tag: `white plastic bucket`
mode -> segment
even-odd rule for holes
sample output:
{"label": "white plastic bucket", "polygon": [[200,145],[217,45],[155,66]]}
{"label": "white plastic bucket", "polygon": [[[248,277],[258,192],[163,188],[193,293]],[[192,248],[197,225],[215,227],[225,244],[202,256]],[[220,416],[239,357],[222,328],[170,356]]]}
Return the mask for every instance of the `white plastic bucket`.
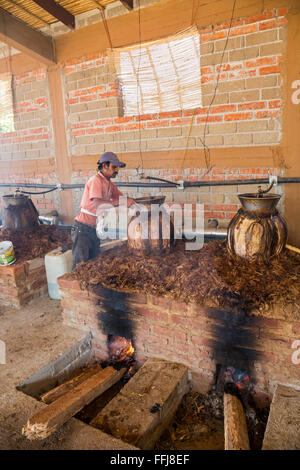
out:
{"label": "white plastic bucket", "polygon": [[15,262],[16,261],[15,254],[12,242],[10,241],[4,241],[0,242],[0,266],[6,266],[11,264]]}
{"label": "white plastic bucket", "polygon": [[60,246],[45,255],[45,265],[47,280],[48,288],[48,292],[51,299],[55,299],[57,300],[61,299],[59,291],[59,287],[57,283],[57,278],[68,272],[72,271],[72,251],[70,250],[63,252]]}

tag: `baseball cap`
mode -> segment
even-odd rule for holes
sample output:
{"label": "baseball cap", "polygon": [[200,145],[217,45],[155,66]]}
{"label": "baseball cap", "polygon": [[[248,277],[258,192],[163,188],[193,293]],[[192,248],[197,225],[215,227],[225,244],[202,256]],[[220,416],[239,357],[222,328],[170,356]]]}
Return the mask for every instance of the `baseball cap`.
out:
{"label": "baseball cap", "polygon": [[114,165],[122,168],[126,166],[127,165],[123,162],[119,161],[119,160],[116,154],[112,152],[104,152],[100,157],[97,162],[97,164],[108,162],[112,163]]}

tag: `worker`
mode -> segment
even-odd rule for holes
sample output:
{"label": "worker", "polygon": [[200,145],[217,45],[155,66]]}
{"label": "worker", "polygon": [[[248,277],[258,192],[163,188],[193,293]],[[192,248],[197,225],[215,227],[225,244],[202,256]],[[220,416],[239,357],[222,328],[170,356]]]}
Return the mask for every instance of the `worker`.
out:
{"label": "worker", "polygon": [[[91,177],[86,184],[84,190],[80,206],[80,211],[75,220],[72,229],[72,239],[73,243],[72,250],[72,270],[80,262],[86,261],[95,257],[100,253],[100,242],[96,232],[97,216],[97,209],[101,211],[101,205],[119,206],[119,197],[123,195],[110,180],[118,175],[119,168],[123,168],[127,165],[118,159],[117,155],[112,152],[104,152],[97,162],[98,168],[97,174]],[[135,203],[134,199],[127,197],[127,208]]]}

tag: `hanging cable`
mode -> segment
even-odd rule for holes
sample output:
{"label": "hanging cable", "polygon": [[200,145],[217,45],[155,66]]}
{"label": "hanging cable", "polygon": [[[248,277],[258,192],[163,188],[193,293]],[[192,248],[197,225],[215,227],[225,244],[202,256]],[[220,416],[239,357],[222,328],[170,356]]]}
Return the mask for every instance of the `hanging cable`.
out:
{"label": "hanging cable", "polygon": [[[141,113],[140,114],[139,92],[138,94],[139,88],[139,78],[141,62],[141,51],[142,47],[141,32],[141,15],[140,0],[138,0],[138,23],[139,45],[140,46],[139,53],[139,60],[137,70],[137,109],[139,118],[140,118]],[[139,120],[139,153],[141,165],[141,171],[143,175],[143,159],[141,147],[141,123],[140,119]],[[138,174],[139,172],[140,166],[138,166],[137,171]]]}
{"label": "hanging cable", "polygon": [[[206,145],[205,140],[206,140],[208,120],[210,112],[211,107],[215,99],[218,87],[224,59],[225,52],[227,47],[230,33],[232,26],[233,18],[237,0],[234,0],[232,9],[230,22],[224,48],[222,53],[221,60],[218,73],[215,87],[212,99],[208,107],[204,128],[203,137],[199,136],[202,145],[204,150],[204,154],[205,164],[207,169],[207,173],[212,169],[211,165],[210,148]],[[182,169],[184,164],[184,163],[188,149],[188,143],[193,125],[194,121],[194,117],[197,109],[194,109],[190,126],[189,130],[182,162]],[[195,23],[197,13],[199,6],[199,0],[194,14],[194,2],[193,0],[192,15],[192,24],[194,23],[198,27],[196,21]]]}
{"label": "hanging cable", "polygon": [[60,188],[56,187],[45,191],[37,192],[32,192],[21,190],[20,189],[20,193],[25,194],[33,195],[38,194],[44,194],[49,193],[58,189]]}

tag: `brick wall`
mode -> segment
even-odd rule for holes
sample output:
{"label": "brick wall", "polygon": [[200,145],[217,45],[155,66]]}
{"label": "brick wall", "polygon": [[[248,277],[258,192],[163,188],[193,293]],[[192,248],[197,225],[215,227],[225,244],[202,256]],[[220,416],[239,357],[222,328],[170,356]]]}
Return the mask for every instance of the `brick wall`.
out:
{"label": "brick wall", "polygon": [[233,312],[192,304],[181,303],[164,297],[156,297],[139,293],[129,293],[96,286],[88,290],[81,290],[78,281],[65,279],[63,275],[59,280],[62,299],[64,323],[92,333],[94,337],[93,344],[97,357],[107,360],[107,334],[126,337],[132,340],[138,362],[142,362],[148,357],[156,357],[185,364],[191,369],[194,387],[198,390],[213,384],[216,365],[231,366],[248,370],[256,394],[272,395],[276,381],[300,385],[299,365],[293,363],[292,359],[293,349],[292,344],[299,336],[299,316],[294,306],[283,310],[275,306],[268,312],[260,311],[247,315],[241,311]]}
{"label": "brick wall", "polygon": [[[69,134],[70,155],[80,155],[98,153],[108,149],[119,152],[146,151],[169,149],[180,150],[187,148],[202,148],[201,140],[206,120],[208,121],[206,144],[211,147],[223,147],[278,144],[281,140],[281,92],[280,65],[285,46],[286,23],[286,9],[277,9],[252,17],[234,20],[221,66],[221,61],[228,31],[228,24],[214,25],[200,30],[201,56],[202,107],[194,110],[183,110],[123,117],[118,96],[118,89],[115,76],[111,74],[106,56],[97,54],[67,62],[63,68],[65,79],[67,122]],[[218,89],[208,117],[207,113],[219,75]],[[190,129],[194,113],[194,119],[190,138],[187,139]]]}
{"label": "brick wall", "polygon": [[[40,160],[42,167],[44,161],[54,156],[53,134],[51,120],[51,111],[49,103],[49,93],[47,75],[45,69],[41,69],[31,72],[15,75],[14,80],[13,94],[14,100],[14,115],[15,131],[4,134],[0,134],[0,161],[9,168],[11,163],[16,161],[20,162],[18,170],[14,169],[6,171],[1,171],[0,178],[0,182],[11,183],[33,183],[56,184],[56,175],[52,172],[45,173],[45,169],[38,169],[39,165],[34,165],[34,169],[31,173],[27,172],[22,173],[21,169],[25,161],[28,165],[33,160]],[[57,193],[50,193],[47,195],[32,196],[33,201],[41,213],[60,207],[59,196]],[[0,188],[0,195],[13,193],[15,188]],[[3,204],[1,199],[0,214],[2,216]],[[39,189],[27,189],[34,192]]]}
{"label": "brick wall", "polygon": [[[173,203],[204,204],[204,215],[205,219],[212,218],[218,219],[220,228],[226,228],[230,220],[235,214],[240,206],[238,194],[256,191],[257,186],[244,184],[242,185],[189,188],[183,191],[178,189],[168,188],[162,190],[158,188],[119,188],[123,193],[130,197],[141,197],[145,195],[155,196],[163,193],[166,197],[166,203]],[[175,182],[179,179],[189,181],[193,181],[202,180],[206,181],[231,180],[242,180],[262,178],[267,178],[269,173],[271,175],[283,176],[283,172],[275,168],[233,168],[213,168],[208,174],[206,169],[200,168],[187,168],[182,170],[174,169],[167,169],[147,170],[147,175],[166,179]],[[137,181],[137,171],[123,169],[114,182],[120,181],[125,182]],[[96,172],[92,170],[90,171],[79,171],[73,173],[72,184],[85,182]],[[83,189],[73,190],[73,197],[74,213],[78,212],[83,191]],[[284,213],[284,192],[282,186],[278,186],[272,189],[273,192],[282,196],[278,206],[279,212]]]}
{"label": "brick wall", "polygon": [[[282,8],[264,12],[259,15],[234,20],[221,67],[220,65],[228,31],[229,23],[210,25],[199,30],[200,38],[202,97],[202,108],[138,116],[123,116],[120,92],[115,75],[111,72],[106,55],[97,53],[71,60],[62,65],[63,86],[68,152],[70,157],[96,156],[107,150],[116,151],[126,160],[126,154],[142,152],[143,159],[151,169],[151,158],[158,160],[161,168],[145,170],[145,174],[173,180],[180,179],[192,180],[203,179],[233,179],[254,178],[271,174],[283,175],[283,169],[261,166],[254,168],[247,161],[238,168],[224,167],[213,167],[210,172],[206,171],[203,155],[202,144],[206,118],[207,123],[205,144],[212,149],[238,148],[272,146],[280,143],[282,138],[282,95],[281,63],[285,55],[287,23],[286,14],[288,9]],[[15,76],[15,117],[16,129],[14,133],[0,135],[0,162],[26,161],[56,157],[54,148],[48,82],[45,69]],[[164,191],[168,202],[205,203],[205,216],[219,218],[220,224],[226,226],[236,210],[239,192],[254,191],[256,186],[220,187],[211,188],[197,188],[181,191],[170,189]],[[16,177],[21,181],[51,183],[57,181],[57,176],[50,170],[28,175],[19,171]],[[44,196],[35,197],[38,207],[43,213],[54,207],[60,208],[59,193],[55,192]],[[141,189],[124,188],[123,192],[129,196],[156,195],[160,189]],[[199,151],[199,164],[185,168],[185,150]],[[85,171],[73,171],[72,182],[84,183],[95,170],[87,171],[84,164]],[[124,181],[138,180],[136,170],[122,170],[120,177]],[[73,195],[75,215],[78,209],[82,190],[74,190]],[[179,164],[169,165],[173,152],[183,152]],[[15,171],[11,175],[1,174],[2,181],[15,181]],[[208,116],[207,112],[219,77],[218,88]],[[164,151],[169,151],[168,164],[163,165]],[[275,190],[283,195],[283,185]],[[283,197],[280,208],[284,208]]]}
{"label": "brick wall", "polygon": [[[200,29],[201,55],[202,108],[194,109],[136,116],[123,116],[120,93],[115,76],[111,73],[107,58],[104,54],[95,54],[70,61],[64,64],[63,73],[65,84],[67,125],[69,153],[74,156],[98,154],[108,150],[121,153],[126,162],[126,153],[142,151],[144,160],[152,159],[152,152],[167,150],[181,150],[184,156],[185,149],[201,149],[206,118],[208,122],[205,143],[211,148],[268,146],[280,143],[282,135],[282,105],[280,65],[286,44],[286,9],[274,9],[255,16],[234,20],[221,67],[222,55],[228,32],[228,23],[215,25]],[[205,203],[205,217],[217,217],[221,225],[226,226],[236,210],[238,204],[237,193],[255,191],[255,186],[200,188],[182,191],[164,190],[169,202]],[[208,173],[199,157],[199,168],[184,168],[184,157],[180,167],[146,170],[145,174],[173,180],[182,179],[194,181],[198,179],[234,179],[257,178],[271,174],[283,175],[283,171],[278,168],[249,168],[246,161],[242,168],[214,168]],[[133,197],[147,194],[156,195],[160,190],[142,188],[138,190],[125,188],[124,193]],[[137,180],[137,172],[133,170],[122,170],[121,181]],[[94,172],[73,172],[73,182],[83,182]],[[74,194],[74,212],[78,210],[81,192],[77,190]],[[219,75],[219,81],[216,95],[207,118],[207,114]],[[278,188],[276,192],[283,193],[283,188]],[[282,199],[280,209],[284,210]]]}

